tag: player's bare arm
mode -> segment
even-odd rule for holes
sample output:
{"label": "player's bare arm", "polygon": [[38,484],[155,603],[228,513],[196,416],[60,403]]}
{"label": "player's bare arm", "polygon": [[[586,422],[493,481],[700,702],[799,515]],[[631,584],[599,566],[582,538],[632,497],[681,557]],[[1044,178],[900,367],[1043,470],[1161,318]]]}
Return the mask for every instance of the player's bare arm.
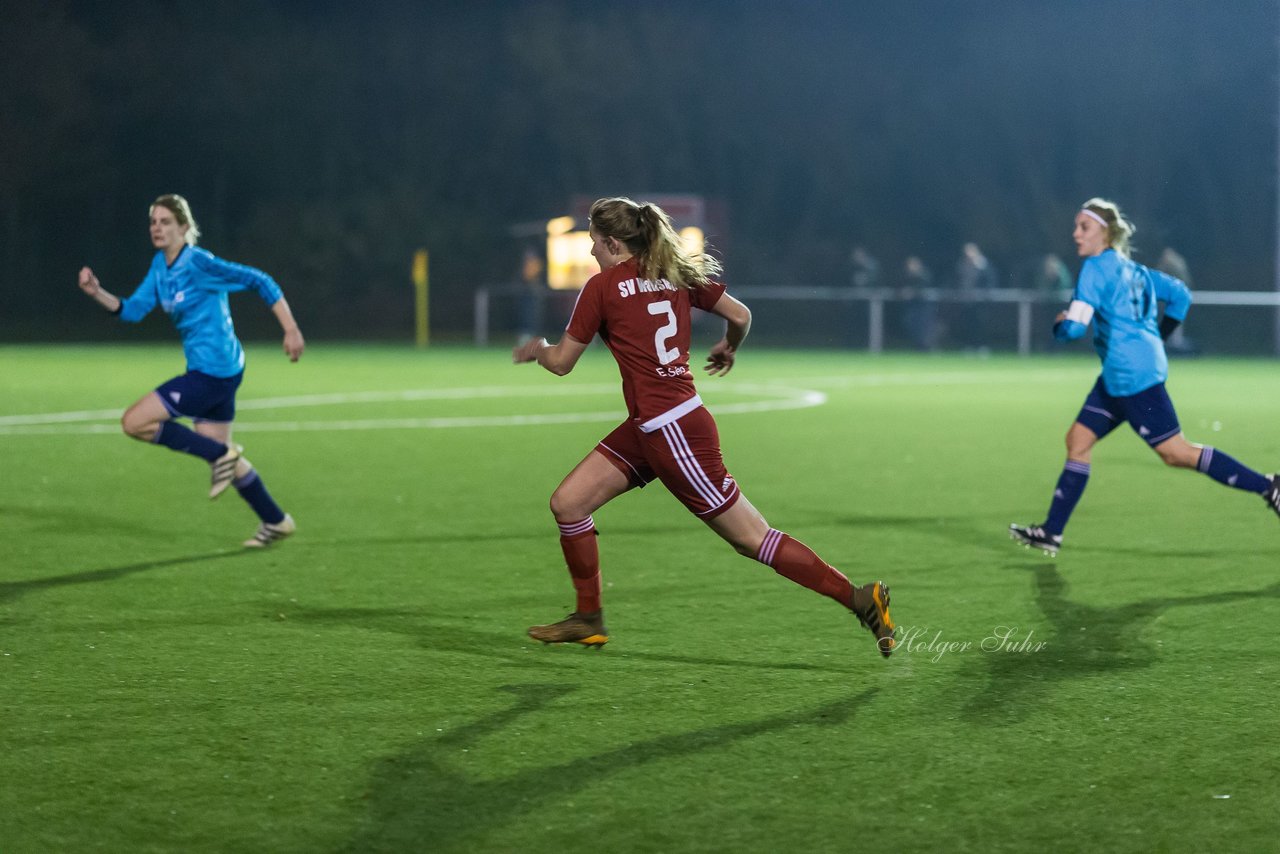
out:
{"label": "player's bare arm", "polygon": [[581,342],[566,334],[554,345],[548,343],[545,338],[533,339],[513,349],[513,362],[518,364],[536,361],[541,366],[552,373],[561,376],[568,374],[574,367],[587,347],[587,343]]}
{"label": "player's bare arm", "polygon": [[305,341],[298,325],[285,298],[281,297],[270,308],[276,317],[284,333],[283,348],[291,362],[297,362],[305,348]]}
{"label": "player's bare arm", "polygon": [[90,268],[86,266],[81,269],[78,278],[78,285],[83,292],[92,298],[107,311],[115,312],[120,308],[121,299],[103,289],[99,280]]}
{"label": "player's bare arm", "polygon": [[710,375],[726,375],[733,367],[738,349],[749,333],[751,322],[751,312],[745,304],[725,292],[712,308],[712,313],[725,319],[727,324],[725,337],[711,348],[704,369]]}

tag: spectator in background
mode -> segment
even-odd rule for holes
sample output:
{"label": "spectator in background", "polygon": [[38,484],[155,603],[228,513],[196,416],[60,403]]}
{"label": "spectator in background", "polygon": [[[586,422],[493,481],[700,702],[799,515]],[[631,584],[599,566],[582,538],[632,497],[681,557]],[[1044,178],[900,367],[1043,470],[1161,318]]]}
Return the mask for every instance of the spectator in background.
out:
{"label": "spectator in background", "polygon": [[990,344],[990,306],[985,302],[987,292],[998,287],[998,277],[994,267],[975,242],[967,242],[963,247],[961,256],[956,267],[956,288],[964,300],[960,315],[964,332],[964,344],[984,352],[988,351]]}
{"label": "spectator in background", "polygon": [[[881,286],[881,264],[864,246],[854,245],[850,255],[850,265],[851,269],[850,282],[851,287],[856,290],[874,289]],[[860,328],[860,318],[857,300],[849,299],[843,308],[842,313],[845,318],[845,344],[850,347],[857,347],[860,342],[855,330]]]}
{"label": "spectator in background", "polygon": [[1057,296],[1072,289],[1072,282],[1069,271],[1064,262],[1056,254],[1050,253],[1044,256],[1033,272],[1030,283],[1030,289],[1043,294]]}
{"label": "spectator in background", "polygon": [[931,352],[937,348],[940,331],[936,300],[925,292],[933,287],[933,276],[930,270],[918,256],[909,256],[904,262],[900,295],[906,306],[905,319],[906,332],[913,348],[922,352]]}
{"label": "spectator in background", "polygon": [[855,288],[862,289],[878,287],[881,281],[881,267],[879,262],[865,247],[858,245],[853,248],[850,258],[851,268],[851,285]]}
{"label": "spectator in background", "polygon": [[961,257],[957,264],[956,274],[957,288],[963,292],[971,292],[991,290],[998,286],[998,278],[994,267],[976,243],[970,242],[963,245]]}
{"label": "spectator in background", "polygon": [[[1186,283],[1189,289],[1193,287],[1190,272],[1184,257],[1171,247],[1165,247],[1154,269],[1181,280]],[[1165,344],[1167,352],[1178,354],[1193,354],[1196,350],[1194,342],[1185,335],[1184,327],[1180,326],[1170,336]]]}
{"label": "spectator in background", "polygon": [[522,344],[531,339],[541,327],[543,310],[546,296],[545,265],[541,254],[537,248],[529,244],[523,251],[520,273],[519,320],[518,343]]}

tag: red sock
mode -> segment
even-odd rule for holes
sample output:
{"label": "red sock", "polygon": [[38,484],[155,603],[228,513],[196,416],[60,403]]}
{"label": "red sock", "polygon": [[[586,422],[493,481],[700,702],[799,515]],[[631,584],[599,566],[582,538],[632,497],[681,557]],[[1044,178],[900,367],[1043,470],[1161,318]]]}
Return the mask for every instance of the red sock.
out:
{"label": "red sock", "polygon": [[846,576],[826,563],[806,545],[784,533],[771,528],[766,535],[755,559],[771,567],[779,574],[796,583],[835,600],[845,607],[852,607],[852,586]]}
{"label": "red sock", "polygon": [[576,612],[581,613],[594,613],[601,610],[601,582],[597,541],[597,533],[591,516],[583,520],[569,523],[558,523],[560,531],[560,543],[577,595]]}

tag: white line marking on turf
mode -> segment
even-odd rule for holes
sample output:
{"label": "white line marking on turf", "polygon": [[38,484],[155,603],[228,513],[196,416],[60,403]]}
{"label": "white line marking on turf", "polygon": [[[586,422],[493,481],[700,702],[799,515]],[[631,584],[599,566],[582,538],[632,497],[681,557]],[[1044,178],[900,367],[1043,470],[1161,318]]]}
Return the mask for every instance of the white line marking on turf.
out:
{"label": "white line marking on turf", "polygon": [[[974,372],[944,372],[928,373],[912,372],[873,374],[834,375],[823,377],[806,377],[798,381],[807,386],[817,386],[830,388],[853,387],[960,385],[984,384],[997,385],[1009,380],[1026,383],[1066,381],[1079,381],[1084,377],[1095,377],[1098,371],[1084,371],[1064,369],[1029,370],[1008,369]],[[772,382],[786,386],[790,381],[786,379],[777,379]]]}
{"label": "white line marking on turf", "polygon": [[[802,378],[792,387],[787,379],[772,381],[768,386],[726,382],[723,390],[786,396],[778,399],[710,407],[715,414],[733,414],[802,408],[821,405],[827,400],[825,393],[795,387],[801,384],[835,389],[857,387],[971,385],[993,385],[1012,378],[1020,382],[1076,381],[1089,372],[1065,368],[1030,370],[1013,368],[1005,370],[924,373],[911,371],[875,374],[849,374]],[[317,394],[241,400],[237,402],[238,411],[249,411],[364,403],[511,398],[617,394],[617,384],[499,386]],[[613,410],[605,412],[534,415],[377,419],[329,421],[236,423],[237,431],[410,429],[574,423],[620,419],[622,412]],[[118,424],[91,423],[118,420],[123,409],[110,409],[0,416],[0,435],[109,434],[120,432]]]}
{"label": "white line marking on turf", "polygon": [[[611,409],[594,412],[405,418],[379,418],[332,420],[236,422],[236,431],[266,432],[327,431],[388,429],[431,429],[522,426],[622,420],[624,411]],[[559,387],[491,387],[323,394],[246,400],[237,403],[238,410],[267,410],[326,405],[434,400],[452,400],[617,394],[617,385]],[[0,436],[83,434],[114,434],[120,431],[118,424],[84,423],[119,418],[120,410],[100,410],[0,417]],[[710,406],[715,415],[751,413],[805,408],[823,405],[829,397],[823,392],[779,386],[736,384],[724,390],[763,396],[767,399]]]}
{"label": "white line marking on turf", "polygon": [[[593,385],[538,388],[534,387],[488,387],[335,393],[251,399],[237,401],[237,411],[261,410],[354,403],[367,403],[488,398],[504,398],[590,395],[616,392],[618,385]],[[45,424],[118,419],[124,410],[117,409],[0,416],[0,426]]]}

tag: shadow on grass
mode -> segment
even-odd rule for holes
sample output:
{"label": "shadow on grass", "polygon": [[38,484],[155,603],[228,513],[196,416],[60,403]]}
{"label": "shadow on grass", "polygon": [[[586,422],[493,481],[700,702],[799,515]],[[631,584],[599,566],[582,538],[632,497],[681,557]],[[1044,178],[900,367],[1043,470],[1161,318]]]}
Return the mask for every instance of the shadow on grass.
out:
{"label": "shadow on grass", "polygon": [[454,614],[445,618],[417,608],[311,608],[292,604],[285,609],[277,601],[266,606],[278,613],[279,621],[346,626],[404,635],[425,649],[511,661],[526,667],[533,663],[549,667],[558,655],[587,656],[602,656],[632,661],[770,671],[849,672],[849,668],[803,662],[780,663],[748,659],[681,655],[627,649],[616,643],[599,650],[588,650],[575,645],[543,645],[526,637],[524,626],[513,626],[510,631],[489,631],[465,624],[465,618]]}
{"label": "shadow on grass", "polygon": [[[1007,525],[992,525],[989,513],[985,512],[981,514],[941,516],[898,516],[888,515],[830,516],[827,521],[831,524],[856,531],[863,529],[887,530],[929,535],[954,544],[999,550],[1010,549],[1027,550],[1009,538]],[[1193,558],[1216,559],[1228,557],[1233,554],[1253,555],[1257,549],[1246,544],[1236,548],[1224,548],[1218,544],[1211,548],[1188,549],[1184,548],[1166,549],[1111,545],[1082,546],[1074,544],[1069,546],[1069,554],[1088,553],[1112,555],[1131,555],[1149,558]]]}
{"label": "shadow on grass", "polygon": [[[610,777],[663,760],[714,751],[747,738],[801,726],[843,726],[875,698],[876,688],[805,711],[797,710],[752,721],[725,724],[656,737],[584,757],[557,762],[554,756],[546,756],[546,763],[501,779],[482,779],[465,771],[467,750],[489,736],[500,736],[504,752],[519,751],[520,734],[505,731],[522,718],[541,713],[558,714],[571,730],[572,714],[550,708],[556,701],[572,693],[574,687],[557,684],[527,684],[502,687],[515,699],[509,708],[482,716],[469,724],[429,739],[407,753],[381,761],[373,770],[366,795],[368,814],[351,840],[341,850],[347,852],[477,850],[486,833],[520,822],[525,816],[550,806],[558,806],[577,792],[607,784]],[[566,844],[573,838],[573,815],[564,814]],[[530,755],[544,754],[546,745],[531,745]]]}
{"label": "shadow on grass", "polygon": [[979,654],[990,675],[986,689],[967,702],[965,716],[982,721],[1002,724],[1021,719],[1042,706],[1045,696],[1056,683],[1116,672],[1139,670],[1151,666],[1161,654],[1154,644],[1141,639],[1155,618],[1171,608],[1222,604],[1264,598],[1280,598],[1280,583],[1253,590],[1229,590],[1215,593],[1180,596],[1159,596],[1110,608],[1070,601],[1066,596],[1069,586],[1057,569],[1037,564],[1023,565],[1034,570],[1036,602],[1052,626],[1052,633],[1038,639],[1048,643],[1040,652],[992,651]]}
{"label": "shadow on grass", "polygon": [[68,586],[109,582],[126,576],[161,568],[198,563],[205,561],[242,555],[247,552],[241,548],[149,561],[85,571],[64,575],[20,581],[0,582],[0,603],[8,602],[28,593]]}
{"label": "shadow on grass", "polygon": [[147,537],[155,537],[160,529],[140,524],[135,520],[63,507],[47,507],[41,508],[26,506],[4,505],[0,507],[0,518],[21,518],[33,523],[33,530],[48,530],[62,535],[70,531],[78,535],[99,534],[117,535],[127,533]]}
{"label": "shadow on grass", "polygon": [[829,517],[828,523],[858,533],[863,530],[874,530],[878,532],[895,531],[915,537],[921,535],[935,537],[943,541],[959,545],[989,549],[1002,547],[1007,539],[1007,531],[989,526],[989,516],[982,514],[950,515],[906,516],[884,515],[836,516]]}

